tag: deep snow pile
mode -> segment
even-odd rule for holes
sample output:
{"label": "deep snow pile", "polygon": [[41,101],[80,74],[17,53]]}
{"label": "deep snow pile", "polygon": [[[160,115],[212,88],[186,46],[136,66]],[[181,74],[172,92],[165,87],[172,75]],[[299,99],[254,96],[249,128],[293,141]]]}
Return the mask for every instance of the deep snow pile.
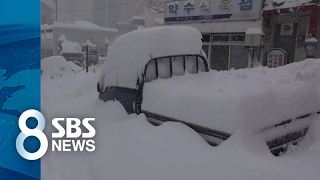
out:
{"label": "deep snow pile", "polygon": [[320,75],[320,60],[308,60],[303,62],[291,64],[286,66],[273,69],[265,67],[261,67],[250,69],[226,71],[222,72],[214,71],[197,74],[188,74],[167,79],[158,79],[144,85],[142,110],[151,112],[203,126],[228,133],[232,133],[241,125],[251,126],[256,132],[268,126],[277,124],[283,121],[306,114],[320,111],[320,103],[316,87],[312,83],[319,83]]}
{"label": "deep snow pile", "polygon": [[301,155],[301,156],[305,156],[305,154],[306,152],[311,153],[316,153],[320,151],[320,116],[318,116],[318,118],[313,121],[310,128],[309,129],[307,134],[301,142],[297,145],[296,146],[292,145],[288,147],[288,151],[284,154],[286,155],[295,156],[297,153]]}
{"label": "deep snow pile", "polygon": [[48,57],[41,60],[41,73],[42,71],[41,78],[44,79],[50,78],[52,79],[56,77],[59,77],[72,75],[74,74],[68,63],[64,57],[62,56],[50,56],[52,57]]}
{"label": "deep snow pile", "polygon": [[[320,176],[320,137],[318,133],[320,129],[320,119],[312,124],[311,128],[307,135],[308,143],[299,145],[300,151],[278,158],[271,155],[263,140],[246,127],[239,127],[230,138],[217,147],[210,146],[194,131],[181,123],[165,123],[160,126],[156,127],[148,123],[144,115],[128,115],[119,102],[105,102],[98,100],[98,94],[96,90],[96,84],[99,73],[97,68],[96,73],[89,73],[81,72],[73,76],[67,76],[51,79],[42,79],[42,109],[47,121],[45,132],[50,134],[53,130],[50,120],[55,117],[95,117],[96,121],[93,125],[96,129],[97,133],[95,137],[96,151],[92,152],[51,152],[50,147],[42,159],[42,179],[51,180],[60,180],[69,179],[86,180],[90,179],[101,180],[119,179],[124,180],[143,180],[147,179],[160,180],[166,179],[183,180],[193,180],[197,179],[206,180],[216,179],[221,180],[271,180],[318,180]],[[253,71],[257,69],[247,69],[239,73],[244,75],[246,71]],[[311,81],[312,76],[304,76],[306,81]],[[310,61],[312,67],[316,67],[315,61]],[[51,136],[47,136],[50,144]]]}
{"label": "deep snow pile", "polygon": [[[320,98],[320,80],[319,82],[320,74],[320,59],[308,59],[303,61],[294,63],[284,66],[277,68],[269,69],[262,66],[250,69],[231,70],[228,74],[241,79],[245,79],[249,78],[255,80],[259,80],[271,83],[289,83],[294,81],[298,81],[305,82],[311,85],[315,86],[315,87],[319,93]],[[250,74],[255,76],[249,76]]]}
{"label": "deep snow pile", "polygon": [[120,86],[132,88],[136,87],[137,78],[141,76],[145,66],[150,60],[154,58],[172,55],[191,54],[200,54],[202,47],[202,35],[198,30],[192,27],[184,26],[165,26],[161,27],[147,28],[142,29],[122,35],[113,43],[108,52],[106,61],[104,64],[100,78],[100,86],[103,90],[107,86]]}
{"label": "deep snow pile", "polygon": [[72,61],[67,61],[67,62],[69,66],[74,72],[78,72],[84,70],[84,68],[79,66]]}

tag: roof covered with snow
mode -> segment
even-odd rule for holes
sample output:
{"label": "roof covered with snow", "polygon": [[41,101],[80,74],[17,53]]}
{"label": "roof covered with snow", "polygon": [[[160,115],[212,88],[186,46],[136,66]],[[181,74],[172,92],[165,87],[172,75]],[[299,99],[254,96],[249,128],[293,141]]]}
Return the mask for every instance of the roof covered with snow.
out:
{"label": "roof covered with snow", "polygon": [[133,16],[130,20],[130,21],[137,20],[145,20],[145,17],[139,16]]}
{"label": "roof covered with snow", "polygon": [[59,27],[75,29],[82,29],[95,30],[108,32],[112,32],[116,33],[119,31],[116,29],[110,28],[106,28],[100,27],[92,23],[87,22],[83,21],[79,21],[77,22],[76,23],[76,24],[67,23],[59,22],[54,22],[53,26],[55,27]]}
{"label": "roof covered with snow", "polygon": [[270,10],[279,9],[288,8],[297,7],[302,5],[306,5],[315,4],[310,1],[312,0],[265,0],[266,7],[265,5],[264,10]]}
{"label": "roof covered with snow", "polygon": [[101,27],[91,22],[85,21],[77,21],[73,24],[83,26],[96,28],[100,28]]}
{"label": "roof covered with snow", "polygon": [[196,29],[189,26],[163,26],[161,27],[145,28],[128,33],[121,36],[112,44],[108,53],[106,61],[102,70],[100,84],[102,89],[108,86],[121,86],[135,88],[137,79],[142,73],[145,66],[151,59],[164,56],[188,54],[201,54],[202,46],[202,34]]}
{"label": "roof covered with snow", "polygon": [[82,45],[94,46],[92,47],[97,47],[97,45],[92,43],[90,40],[88,40]]}

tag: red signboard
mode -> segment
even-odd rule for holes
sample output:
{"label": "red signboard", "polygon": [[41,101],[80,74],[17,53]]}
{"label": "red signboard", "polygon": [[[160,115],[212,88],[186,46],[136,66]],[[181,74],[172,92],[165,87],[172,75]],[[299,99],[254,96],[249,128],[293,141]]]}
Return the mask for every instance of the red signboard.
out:
{"label": "red signboard", "polygon": [[273,49],[268,53],[267,58],[267,65],[269,68],[273,68],[285,65],[287,61],[287,54],[285,50],[278,48],[274,49]]}

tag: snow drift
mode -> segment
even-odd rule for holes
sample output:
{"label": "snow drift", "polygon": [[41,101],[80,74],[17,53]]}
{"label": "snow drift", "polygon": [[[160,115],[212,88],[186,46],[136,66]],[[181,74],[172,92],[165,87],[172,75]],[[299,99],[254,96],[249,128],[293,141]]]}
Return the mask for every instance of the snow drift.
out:
{"label": "snow drift", "polygon": [[54,79],[52,78],[66,76],[74,74],[68,63],[64,57],[62,56],[50,56],[52,57],[48,57],[41,60],[41,71],[42,73],[41,78],[45,78],[43,79],[49,78]]}
{"label": "snow drift", "polygon": [[[197,179],[206,180],[216,179],[221,180],[298,180],[319,180],[320,174],[319,168],[320,164],[320,119],[313,122],[305,138],[308,142],[305,150],[300,153],[293,153],[287,156],[273,157],[268,150],[263,139],[254,135],[252,131],[242,127],[236,130],[232,136],[217,147],[209,146],[195,131],[180,123],[166,123],[156,127],[148,123],[144,115],[128,115],[125,110],[119,102],[104,102],[97,99],[96,85],[97,73],[89,73],[81,72],[73,76],[51,79],[42,79],[42,105],[41,109],[47,120],[57,117],[96,117],[94,126],[97,131],[95,139],[97,150],[91,153],[83,152],[54,152],[48,151],[41,160],[42,179],[51,180],[75,179],[82,180],[94,179],[99,180],[105,179],[134,180],[162,180],[166,179],[183,180],[193,180]],[[215,74],[224,75],[231,79],[245,79],[248,83],[250,79],[256,79],[265,82],[278,82],[303,81],[320,87],[320,67],[319,60],[308,60],[303,62],[291,64],[284,67],[273,69],[258,68],[233,71],[228,75],[224,72]],[[51,123],[47,122],[45,131],[50,131]],[[299,146],[303,145],[302,141]]]}

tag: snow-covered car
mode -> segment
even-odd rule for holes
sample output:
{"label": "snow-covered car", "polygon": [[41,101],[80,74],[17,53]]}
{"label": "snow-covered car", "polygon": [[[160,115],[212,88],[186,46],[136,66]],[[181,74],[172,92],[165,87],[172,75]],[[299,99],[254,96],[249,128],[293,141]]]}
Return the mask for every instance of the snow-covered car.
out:
{"label": "snow-covered car", "polygon": [[[113,44],[109,51],[101,72],[97,88],[100,99],[104,101],[117,100],[122,104],[128,113],[144,113],[150,122],[157,125],[167,121],[181,122],[195,130],[211,144],[216,145],[229,138],[236,129],[242,126],[247,126],[264,138],[272,153],[276,155],[281,151],[285,150],[289,143],[297,143],[306,133],[315,115],[316,117],[320,106],[317,90],[312,86],[300,81],[284,81],[272,82],[267,78],[257,77],[254,71],[249,74],[239,71],[226,72],[210,71],[205,53],[202,50],[202,35],[196,28],[181,26],[165,26],[163,27],[147,28],[128,33],[118,38]],[[266,71],[259,74],[266,74]]]}

